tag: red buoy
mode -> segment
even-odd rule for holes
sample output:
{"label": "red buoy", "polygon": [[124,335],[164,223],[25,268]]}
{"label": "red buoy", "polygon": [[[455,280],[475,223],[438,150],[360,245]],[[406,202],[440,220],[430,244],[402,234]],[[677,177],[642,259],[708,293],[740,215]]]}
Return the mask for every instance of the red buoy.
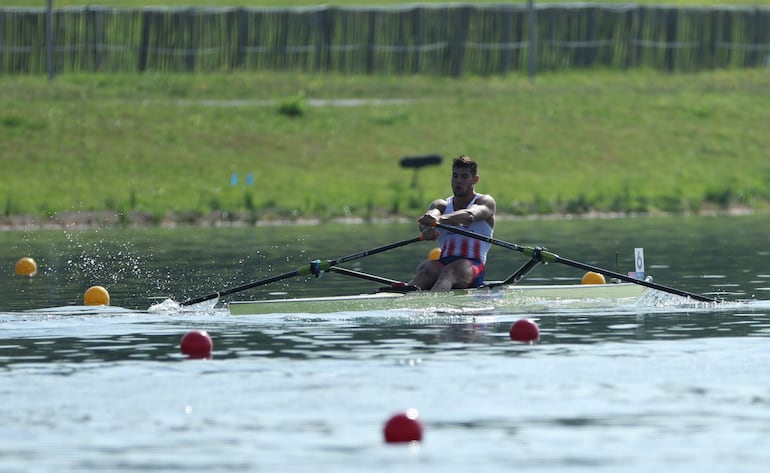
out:
{"label": "red buoy", "polygon": [[390,443],[399,443],[421,441],[422,437],[423,426],[418,418],[419,416],[417,409],[411,408],[404,412],[393,415],[386,423],[384,429],[384,434],[385,442]]}
{"label": "red buoy", "polygon": [[200,330],[195,330],[187,333],[182,337],[180,345],[181,352],[192,359],[209,359],[212,357],[213,345],[213,341],[206,331]]}
{"label": "red buoy", "polygon": [[539,340],[540,335],[538,326],[532,319],[520,319],[511,325],[509,333],[511,340],[529,343],[533,343]]}

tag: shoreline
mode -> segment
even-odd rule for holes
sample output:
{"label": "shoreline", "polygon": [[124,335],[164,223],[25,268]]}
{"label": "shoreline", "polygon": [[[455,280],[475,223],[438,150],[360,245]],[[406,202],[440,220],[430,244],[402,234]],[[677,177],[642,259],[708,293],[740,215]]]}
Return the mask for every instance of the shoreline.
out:
{"label": "shoreline", "polygon": [[[211,212],[205,215],[192,216],[187,213],[169,213],[159,220],[151,215],[139,212],[131,212],[126,216],[116,211],[83,211],[57,214],[49,218],[32,216],[25,214],[0,217],[0,231],[82,230],[112,228],[180,228],[213,227],[221,228],[232,227],[263,227],[291,225],[347,224],[351,225],[372,224],[405,223],[415,222],[416,217],[400,216],[369,218],[354,216],[324,218],[311,216],[290,218],[256,218],[252,215],[223,212]],[[703,209],[699,212],[674,213],[660,212],[591,212],[576,214],[535,214],[529,215],[497,214],[496,218],[501,221],[530,220],[571,220],[674,217],[681,216],[716,217],[720,216],[735,217],[767,213],[767,209],[759,209],[737,206],[726,208]]]}

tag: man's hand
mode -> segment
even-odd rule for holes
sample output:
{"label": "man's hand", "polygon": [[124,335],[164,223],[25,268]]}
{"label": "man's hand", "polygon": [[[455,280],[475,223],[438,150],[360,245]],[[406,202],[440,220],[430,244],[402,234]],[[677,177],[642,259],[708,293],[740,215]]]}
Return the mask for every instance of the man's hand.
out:
{"label": "man's hand", "polygon": [[436,231],[435,226],[438,222],[438,218],[433,211],[428,211],[417,220],[420,230],[425,240],[434,240],[438,237],[438,232]]}

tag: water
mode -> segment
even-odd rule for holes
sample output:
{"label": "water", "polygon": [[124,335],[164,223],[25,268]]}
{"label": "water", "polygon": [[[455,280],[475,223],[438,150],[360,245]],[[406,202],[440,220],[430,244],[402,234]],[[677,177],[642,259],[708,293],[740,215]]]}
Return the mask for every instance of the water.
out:
{"label": "water", "polygon": [[[633,247],[645,247],[647,270],[661,284],[736,301],[723,304],[657,304],[588,308],[557,306],[512,309],[504,313],[459,315],[395,312],[229,316],[220,304],[188,312],[147,310],[166,298],[181,300],[288,271],[314,258],[335,258],[412,236],[412,225],[339,226],[7,232],[0,234],[0,263],[10,269],[20,256],[34,256],[41,270],[32,280],[4,272],[0,297],[0,472],[97,471],[511,471],[623,471],[744,472],[765,470],[770,456],[761,446],[770,432],[770,378],[767,338],[770,333],[770,253],[766,250],[769,222],[761,217],[502,222],[495,236],[519,244],[540,244],[565,257],[623,272],[633,270]],[[271,292],[314,295],[369,291],[378,285],[330,273],[320,278],[298,278],[233,295],[233,299],[257,299]],[[347,264],[351,268],[403,280],[432,245],[419,243]],[[417,407],[426,430],[420,446],[388,445],[381,440],[384,423],[395,412]],[[207,329],[216,344],[212,360],[186,360],[179,352],[180,337],[190,329]],[[490,255],[490,278],[505,278],[523,261],[523,255],[496,247]],[[512,322],[525,317],[536,319],[542,331],[539,344],[512,343],[507,334]],[[536,269],[529,279],[539,283],[579,281],[581,271],[553,264]],[[80,308],[83,291],[95,283],[109,288],[113,308]]]}

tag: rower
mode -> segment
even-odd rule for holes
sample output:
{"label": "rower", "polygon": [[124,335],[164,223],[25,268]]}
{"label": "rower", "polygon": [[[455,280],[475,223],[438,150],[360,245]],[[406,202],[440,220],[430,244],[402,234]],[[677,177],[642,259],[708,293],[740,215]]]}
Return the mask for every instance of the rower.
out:
{"label": "rower", "polygon": [[418,266],[415,277],[407,284],[418,288],[444,291],[483,286],[487,252],[491,245],[487,242],[452,232],[436,232],[436,225],[440,224],[463,228],[480,235],[492,237],[495,221],[496,202],[492,196],[475,192],[475,186],[479,180],[477,163],[466,155],[460,155],[453,161],[451,183],[453,195],[445,199],[437,199],[432,202],[426,212],[417,219],[422,237],[427,240],[438,239],[441,255],[438,260],[427,259]]}

